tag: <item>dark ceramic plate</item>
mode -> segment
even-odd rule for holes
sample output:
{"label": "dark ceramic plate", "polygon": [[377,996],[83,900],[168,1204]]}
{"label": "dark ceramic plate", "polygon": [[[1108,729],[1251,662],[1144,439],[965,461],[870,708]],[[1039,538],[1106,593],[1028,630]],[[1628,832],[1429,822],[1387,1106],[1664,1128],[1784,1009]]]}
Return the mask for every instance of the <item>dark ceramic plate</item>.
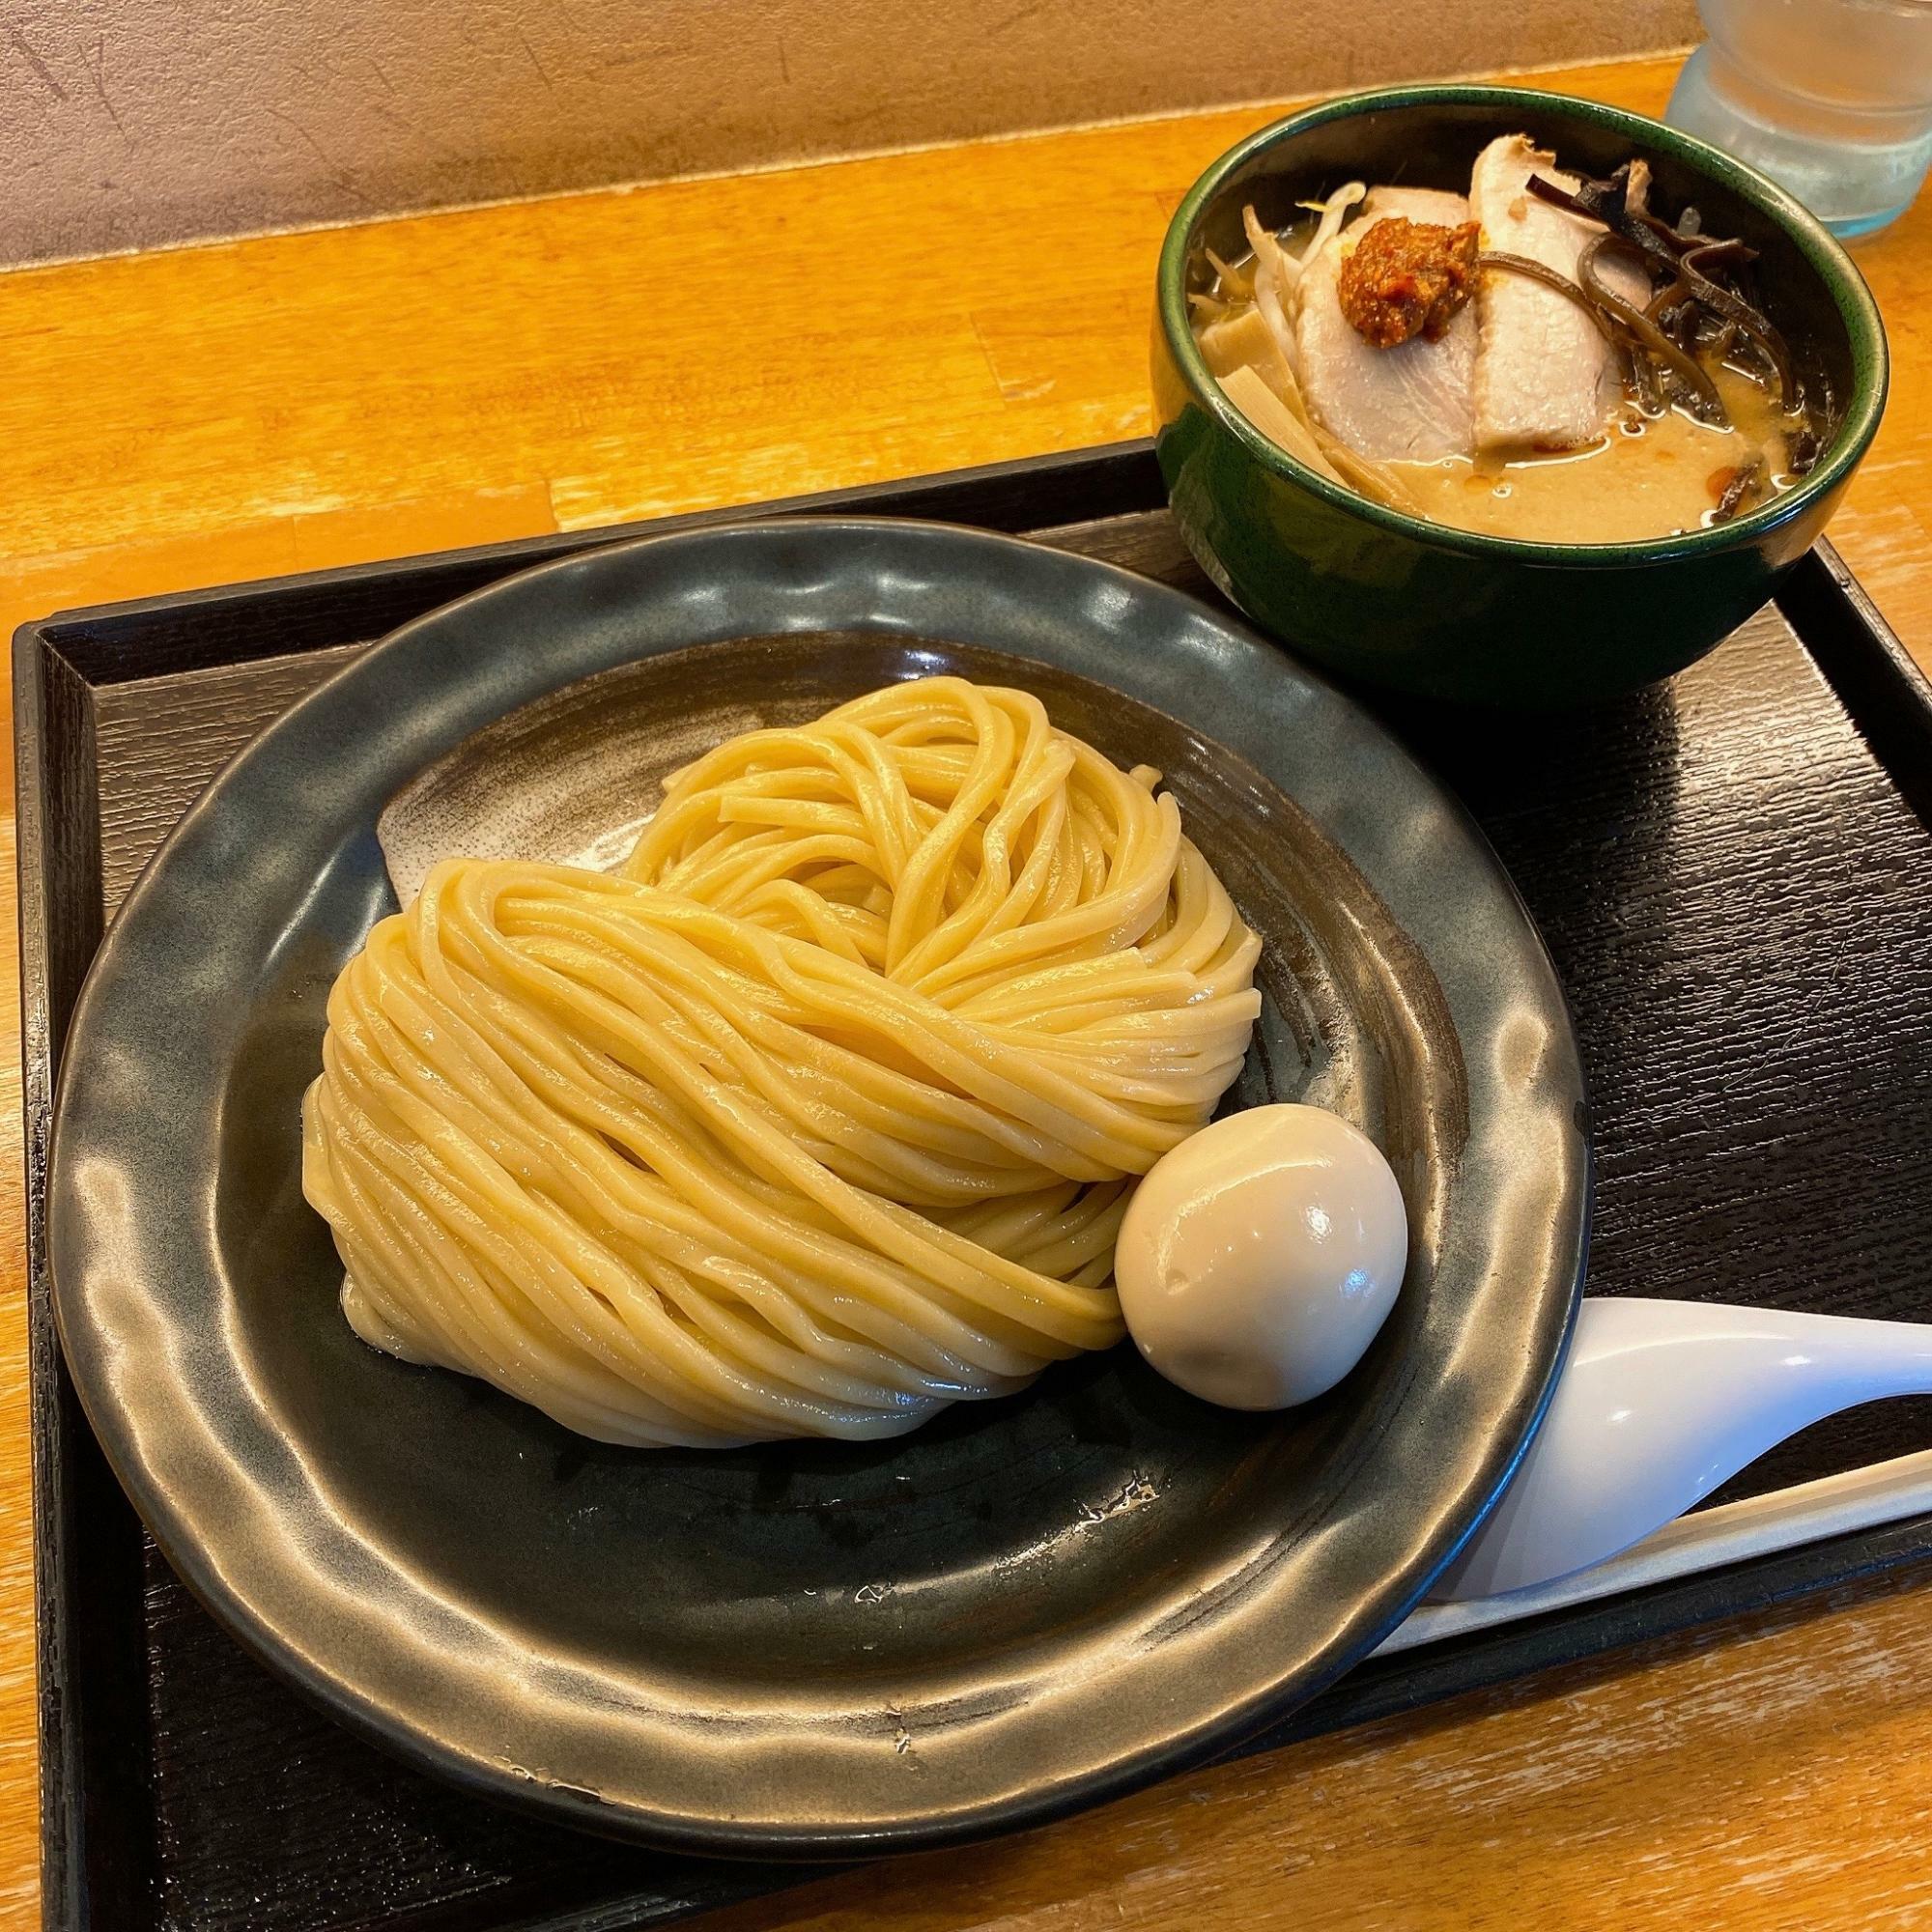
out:
{"label": "dark ceramic plate", "polygon": [[[240,1638],[343,1719],[435,1772],[578,1824],[703,1852],[815,1856],[925,1845],[1042,1819],[1199,1759],[1285,1712],[1369,1650],[1410,1607],[1501,1486],[1548,1394],[1580,1283],[1589,1190],[1578,1058],[1549,961],[1503,872],[1463,811],[1357,707],[1200,603],[1109,566],[1009,539],[927,525],[795,520],[606,548],[508,580],[412,625],[288,713],[205,793],[129,896],[87,981],[67,1052],[54,1153],[51,1245],[62,1339],[103,1446],[170,1561]],[[1023,683],[1116,758],[1160,764],[1200,841],[1266,940],[1267,1015],[1237,1099],[1314,1094],[1353,1115],[1390,1150],[1407,1194],[1414,1246],[1400,1307],[1359,1371],[1323,1403],[1279,1418],[1217,1412],[1160,1382],[1127,1348],[1053,1370],[1023,1396],[957,1410],[897,1443],[647,1455],[590,1446],[472,1380],[407,1367],[362,1348],[336,1312],[337,1261],[298,1190],[298,1097],[317,1067],[327,985],[391,898],[378,837],[473,826],[491,810],[489,772],[592,774],[611,742],[643,779],[753,718],[802,716],[885,681],[942,668]],[[635,795],[531,831],[540,846],[636,816]]]}

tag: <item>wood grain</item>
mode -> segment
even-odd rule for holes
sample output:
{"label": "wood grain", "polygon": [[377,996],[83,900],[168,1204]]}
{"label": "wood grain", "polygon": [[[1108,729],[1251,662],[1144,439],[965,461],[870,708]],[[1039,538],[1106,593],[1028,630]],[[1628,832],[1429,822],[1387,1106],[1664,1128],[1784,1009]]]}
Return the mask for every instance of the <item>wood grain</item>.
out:
{"label": "wood grain", "polygon": [[1006,1932],[1193,1932],[1238,1925],[1246,1932],[1515,1932],[1531,1925],[1617,1932],[1636,1927],[1901,1928],[1932,1921],[1932,1868],[1923,1856],[1926,1696],[1913,1660],[1925,1651],[1923,1572],[1814,1615],[1783,1613],[1670,1641],[1620,1661],[1572,1667],[1163,1786],[1062,1826],[969,1853],[927,1856],[706,1917],[705,1932],[949,1932],[971,1926]]}
{"label": "wood grain", "polygon": [[[1145,337],[1152,258],[1165,218],[1199,167],[1274,110],[1247,109],[774,174],[562,199],[0,275],[0,614],[11,624],[60,606],[950,468],[1140,434],[1145,426]],[[1806,1613],[1781,1613],[1189,1779],[1020,1841],[824,1886],[713,1921],[719,1932],[1143,1928],[1505,1927],[1542,1916],[1569,1924],[1853,1927],[1932,1923],[1932,1881],[1919,1845],[1932,1802],[1932,1628],[1919,1579],[1896,1579]],[[1932,469],[1932,203],[1860,252],[1893,334],[1892,409],[1833,534],[1922,663],[1932,663],[1932,576],[1922,506]],[[0,1927],[36,1922],[32,1640],[22,1338],[23,1204],[12,1189],[0,1205]],[[1547,75],[1546,83],[1657,112],[1675,64],[1656,61]],[[19,1067],[14,1038],[0,1053],[0,1132],[19,1172]],[[12,908],[0,920],[0,970],[18,978]],[[12,892],[12,811],[0,823],[7,892]]]}
{"label": "wood grain", "polygon": [[[71,602],[880,479],[1108,440],[1144,432],[1151,267],[1166,218],[1202,165],[1275,110],[1248,109],[749,177],[577,196],[0,275],[0,555],[14,559],[1,616]],[[1915,647],[1932,655],[1932,584],[1916,567],[1926,532],[1913,484],[1932,459],[1932,364],[1923,319],[1932,291],[1932,202],[1861,251],[1897,349],[1894,406],[1833,534]],[[1540,76],[1548,84],[1661,110],[1674,64],[1650,62]]]}

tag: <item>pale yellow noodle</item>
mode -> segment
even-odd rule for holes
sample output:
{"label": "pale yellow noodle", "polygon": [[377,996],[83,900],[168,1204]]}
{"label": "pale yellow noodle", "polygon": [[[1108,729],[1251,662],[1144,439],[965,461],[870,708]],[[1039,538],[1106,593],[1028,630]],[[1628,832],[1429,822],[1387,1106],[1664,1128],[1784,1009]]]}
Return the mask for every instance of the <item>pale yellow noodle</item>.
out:
{"label": "pale yellow noodle", "polygon": [[304,1192],[336,1234],[348,1319],[377,1348],[479,1376],[586,1435],[635,1445],[724,1445],[789,1435],[885,1436],[912,1428],[948,1402],[1013,1390],[1051,1360],[1119,1339],[1112,1249],[1134,1179],[1206,1120],[1240,1066],[1259,1003],[1251,982],[1259,947],[1149,769],[1127,773],[1051,724],[1031,695],[940,677],[881,690],[797,730],[759,730],[727,742],[677,775],[619,875],[531,864],[456,860],[438,867],[412,906],[381,923],[331,990],[322,1073],[304,1101]]}

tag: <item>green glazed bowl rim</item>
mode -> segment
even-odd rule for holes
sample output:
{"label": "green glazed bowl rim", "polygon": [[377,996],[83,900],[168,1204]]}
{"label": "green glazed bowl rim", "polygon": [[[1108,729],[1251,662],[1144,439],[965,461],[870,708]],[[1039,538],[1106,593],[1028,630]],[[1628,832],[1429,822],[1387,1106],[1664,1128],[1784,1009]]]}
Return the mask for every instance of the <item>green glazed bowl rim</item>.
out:
{"label": "green glazed bowl rim", "polygon": [[[1889,351],[1879,309],[1859,269],[1817,218],[1773,182],[1701,140],[1640,114],[1572,96],[1515,86],[1445,83],[1397,86],[1340,95],[1267,125],[1227,151],[1201,175],[1171,217],[1157,270],[1157,314],[1166,346],[1193,399],[1266,469],[1367,523],[1446,550],[1551,567],[1573,558],[1592,565],[1645,564],[1739,548],[1791,521],[1844,481],[1860,463],[1879,427],[1889,384]],[[1186,306],[1186,246],[1196,224],[1235,173],[1257,156],[1316,127],[1375,112],[1440,104],[1492,107],[1505,119],[1510,110],[1539,110],[1597,124],[1628,137],[1634,145],[1663,150],[1728,188],[1787,231],[1831,296],[1849,339],[1854,374],[1853,390],[1829,449],[1806,477],[1771,502],[1719,526],[1630,542],[1583,545],[1526,540],[1463,530],[1377,503],[1321,476],[1259,431],[1227,397],[1198,351]]]}

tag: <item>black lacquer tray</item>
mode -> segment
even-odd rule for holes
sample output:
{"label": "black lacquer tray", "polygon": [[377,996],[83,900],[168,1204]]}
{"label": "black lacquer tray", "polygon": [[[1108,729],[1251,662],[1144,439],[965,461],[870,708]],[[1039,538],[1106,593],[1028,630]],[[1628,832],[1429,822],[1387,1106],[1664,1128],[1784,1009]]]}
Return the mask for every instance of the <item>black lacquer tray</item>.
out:
{"label": "black lacquer tray", "polygon": [[[1864,1315],[1932,1318],[1932,692],[1834,555],[1821,547],[1768,610],[1675,684],[1588,714],[1534,722],[1398,709],[1390,720],[1470,804],[1544,928],[1576,1012],[1593,1094],[1599,1197],[1589,1291],[1758,1302]],[[69,614],[21,629],[14,654],[47,1924],[280,1931],[649,1925],[798,1880],[799,1867],[709,1863],[617,1847],[496,1811],[399,1766],[333,1726],[238,1652],[161,1562],[107,1472],[66,1381],[46,1302],[43,1191],[53,1076],[73,1000],[111,911],[169,826],[223,762],[290,701],[397,624],[506,573],[639,528],[554,537]],[[1806,1433],[1748,1471],[1649,1558],[1499,1615],[1425,1610],[1384,1650],[1263,1745],[1343,1725],[1820,1586],[1932,1551],[1932,1401],[1857,1410]],[[1151,452],[1141,444],[777,505],[933,517],[1044,536],[1206,592],[1167,520]]]}

